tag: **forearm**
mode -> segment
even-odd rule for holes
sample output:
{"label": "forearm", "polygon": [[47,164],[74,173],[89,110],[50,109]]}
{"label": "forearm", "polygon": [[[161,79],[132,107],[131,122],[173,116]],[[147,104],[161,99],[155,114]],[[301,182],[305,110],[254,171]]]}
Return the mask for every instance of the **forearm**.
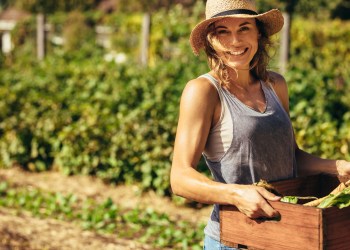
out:
{"label": "forearm", "polygon": [[213,181],[198,172],[194,168],[186,167],[179,168],[173,167],[171,175],[171,183],[174,193],[180,196],[203,203],[210,204],[228,204],[236,206],[239,210],[250,218],[269,217],[275,217],[279,214],[269,204],[266,200],[276,201],[280,199],[280,197],[274,195],[262,187],[259,187],[252,185],[226,184]]}
{"label": "forearm", "polygon": [[301,175],[309,175],[321,173],[336,174],[340,173],[338,172],[337,166],[339,162],[337,160],[323,159],[319,157],[310,154],[302,150],[297,148],[296,151],[296,158],[298,170],[298,174]]}
{"label": "forearm", "polygon": [[173,193],[179,196],[195,201],[202,203],[209,204],[233,204],[233,198],[235,195],[235,184],[226,184],[218,182],[213,181],[204,175],[200,173],[191,167],[177,169],[173,167],[171,174],[171,185]]}

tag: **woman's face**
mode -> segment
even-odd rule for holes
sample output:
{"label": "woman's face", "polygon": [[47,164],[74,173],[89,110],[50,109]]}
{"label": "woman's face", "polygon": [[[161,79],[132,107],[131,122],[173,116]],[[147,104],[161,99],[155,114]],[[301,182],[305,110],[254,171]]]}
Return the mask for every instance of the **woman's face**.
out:
{"label": "woman's face", "polygon": [[249,18],[225,18],[218,21],[214,23],[215,29],[214,33],[217,39],[222,46],[220,46],[221,48],[216,50],[218,55],[228,67],[238,69],[249,69],[251,60],[252,60],[258,49],[258,44],[259,32],[256,23],[255,19]]}

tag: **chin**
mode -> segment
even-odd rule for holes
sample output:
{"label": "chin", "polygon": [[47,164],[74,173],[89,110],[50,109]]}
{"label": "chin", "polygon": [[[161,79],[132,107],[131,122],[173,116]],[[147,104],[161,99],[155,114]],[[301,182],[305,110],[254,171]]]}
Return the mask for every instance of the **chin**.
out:
{"label": "chin", "polygon": [[248,64],[235,63],[231,62],[229,62],[225,63],[226,66],[232,69],[239,70],[249,70],[250,66],[250,64],[246,65]]}

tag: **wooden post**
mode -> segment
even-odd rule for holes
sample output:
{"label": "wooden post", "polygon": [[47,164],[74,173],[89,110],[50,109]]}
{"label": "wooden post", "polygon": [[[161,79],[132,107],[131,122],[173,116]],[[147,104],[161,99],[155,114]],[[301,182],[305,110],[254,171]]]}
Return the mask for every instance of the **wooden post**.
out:
{"label": "wooden post", "polygon": [[45,19],[44,14],[41,13],[37,15],[37,57],[40,61],[41,60],[45,57]]}
{"label": "wooden post", "polygon": [[8,54],[12,51],[13,47],[11,36],[11,32],[9,31],[5,31],[2,35],[1,37],[2,51],[4,54]]}
{"label": "wooden post", "polygon": [[141,44],[140,61],[142,66],[147,66],[148,64],[148,59],[149,41],[150,32],[151,18],[150,13],[145,13],[143,17],[142,28],[141,40]]}
{"label": "wooden post", "polygon": [[279,59],[280,67],[280,72],[281,74],[285,74],[287,70],[288,63],[289,57],[290,34],[290,15],[287,13],[283,13],[285,23],[283,28],[281,32],[280,52],[280,61]]}

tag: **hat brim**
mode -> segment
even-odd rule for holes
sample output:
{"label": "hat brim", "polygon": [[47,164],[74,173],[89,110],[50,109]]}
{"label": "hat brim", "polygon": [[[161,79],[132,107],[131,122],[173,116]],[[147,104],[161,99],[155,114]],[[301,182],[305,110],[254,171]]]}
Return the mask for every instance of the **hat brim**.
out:
{"label": "hat brim", "polygon": [[253,18],[257,19],[263,23],[268,36],[270,36],[280,31],[284,24],[284,19],[282,13],[277,9],[273,9],[269,11],[261,14],[255,15],[240,14],[232,15],[228,15],[220,16],[204,20],[195,26],[192,31],[190,37],[190,42],[194,55],[198,55],[200,51],[204,46],[204,42],[206,33],[205,31],[210,24],[215,22],[221,19],[229,17],[232,18]]}

